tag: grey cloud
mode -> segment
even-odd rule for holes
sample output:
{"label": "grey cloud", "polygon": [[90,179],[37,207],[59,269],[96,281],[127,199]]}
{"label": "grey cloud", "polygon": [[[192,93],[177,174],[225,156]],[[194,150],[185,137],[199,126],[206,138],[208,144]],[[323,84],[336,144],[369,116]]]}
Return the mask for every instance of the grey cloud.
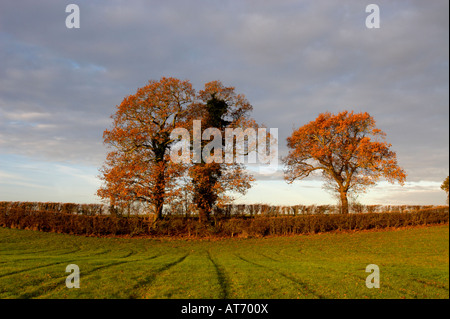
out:
{"label": "grey cloud", "polygon": [[81,29],[65,29],[65,4],[58,1],[40,1],[5,1],[0,4],[0,126],[0,144],[3,152],[53,157],[98,165],[104,155],[101,136],[117,103],[150,80],[169,75],[190,80],[198,90],[205,82],[218,79],[245,94],[254,107],[253,117],[270,127],[279,127],[280,156],[286,153],[285,138],[297,127],[315,119],[323,111],[338,112],[344,109],[369,112],[385,132],[410,180],[440,180],[448,174],[449,117],[448,73],[448,1],[377,1],[381,11],[381,29],[369,30],[365,28],[365,4],[358,1],[243,1],[235,2],[211,1],[182,1],[166,2],[128,1],[100,2],[78,1],[81,11]]}

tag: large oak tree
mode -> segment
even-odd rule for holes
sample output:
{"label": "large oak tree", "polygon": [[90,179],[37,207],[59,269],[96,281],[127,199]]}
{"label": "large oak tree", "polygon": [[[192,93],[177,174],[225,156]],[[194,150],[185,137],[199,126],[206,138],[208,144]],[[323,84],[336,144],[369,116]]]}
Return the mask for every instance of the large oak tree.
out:
{"label": "large oak tree", "polygon": [[183,81],[173,78],[162,77],[159,81],[151,80],[146,86],[139,88],[135,94],[125,97],[121,104],[117,106],[116,113],[112,116],[113,122],[112,128],[104,131],[104,143],[112,149],[107,156],[106,162],[100,171],[100,177],[104,183],[97,193],[102,198],[110,201],[111,205],[127,205],[131,202],[138,201],[147,203],[153,208],[156,218],[160,218],[163,210],[163,205],[176,195],[178,190],[177,178],[183,174],[184,165],[173,163],[170,159],[170,148],[174,141],[170,138],[170,134],[173,129],[185,125],[187,116],[192,110],[196,100],[196,94],[189,81]]}
{"label": "large oak tree", "polygon": [[374,119],[367,113],[354,114],[353,112],[344,111],[338,114],[325,113],[321,114],[313,121],[295,130],[291,136],[287,138],[289,153],[283,160],[285,164],[285,179],[290,183],[297,179],[302,179],[317,171],[322,173],[322,175],[335,192],[339,195],[342,213],[348,213],[348,195],[352,193],[363,192],[370,186],[374,185],[382,176],[391,183],[398,181],[402,186],[407,177],[404,171],[397,163],[396,153],[391,150],[391,145],[385,141],[385,133],[376,128]]}

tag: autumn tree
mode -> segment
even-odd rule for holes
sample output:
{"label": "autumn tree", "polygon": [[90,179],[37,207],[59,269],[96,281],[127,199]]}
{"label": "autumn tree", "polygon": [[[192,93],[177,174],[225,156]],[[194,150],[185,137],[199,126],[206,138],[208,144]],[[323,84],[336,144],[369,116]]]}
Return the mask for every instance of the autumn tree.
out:
{"label": "autumn tree", "polygon": [[[218,161],[214,160],[209,162],[202,156],[199,162],[192,164],[189,169],[189,175],[191,179],[191,188],[193,201],[199,212],[200,220],[204,222],[208,220],[211,212],[215,205],[221,205],[231,200],[230,192],[235,192],[243,194],[249,189],[254,178],[247,173],[243,164],[238,163],[234,160],[228,163],[224,160]],[[201,102],[196,105],[196,111],[192,113],[192,119],[201,120],[202,127],[207,128],[216,128],[220,133],[220,145],[225,146],[226,128],[241,128],[256,127],[255,121],[249,117],[252,107],[243,94],[235,94],[234,87],[226,87],[219,81],[214,81],[205,84],[204,89],[199,92],[198,100]],[[207,139],[201,142],[202,150],[207,145],[208,141]],[[234,147],[231,151],[235,154],[236,150]]]}
{"label": "autumn tree", "polygon": [[441,189],[445,191],[447,194],[447,204],[449,201],[449,177],[448,175],[441,185]]}
{"label": "autumn tree", "polygon": [[289,184],[296,180],[305,178],[314,172],[321,172],[323,177],[339,195],[341,207],[341,213],[348,213],[348,195],[352,193],[363,192],[370,186],[374,185],[382,177],[392,183],[396,181],[403,185],[406,178],[404,170],[398,166],[395,152],[390,149],[391,145],[385,141],[385,133],[376,128],[374,119],[367,113],[354,114],[353,112],[344,111],[336,115],[327,112],[319,115],[316,119],[294,131],[292,135],[286,139],[290,152],[283,160],[285,164],[285,178]]}
{"label": "autumn tree", "polygon": [[146,86],[139,88],[135,94],[125,97],[121,104],[117,106],[116,113],[112,116],[113,122],[112,128],[104,131],[104,143],[112,149],[108,154],[104,165],[100,170],[100,177],[103,182],[102,187],[97,191],[97,195],[104,199],[109,200],[112,205],[125,205],[130,202],[137,201],[148,203],[150,207],[153,207],[156,218],[161,218],[164,204],[173,197],[177,195],[177,178],[183,174],[185,167],[179,163],[175,163],[170,160],[170,148],[174,141],[170,137],[170,133],[174,128],[185,125],[187,116],[195,104],[196,94],[190,83],[173,78],[163,78],[158,81],[151,80]]}

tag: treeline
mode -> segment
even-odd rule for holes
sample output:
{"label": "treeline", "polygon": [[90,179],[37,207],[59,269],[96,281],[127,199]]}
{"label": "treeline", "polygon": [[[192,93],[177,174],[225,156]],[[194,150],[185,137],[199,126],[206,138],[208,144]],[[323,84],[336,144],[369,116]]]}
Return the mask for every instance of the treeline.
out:
{"label": "treeline", "polygon": [[[305,214],[293,216],[283,215],[276,216],[262,215],[231,217],[217,216],[207,224],[200,221],[198,217],[169,216],[153,221],[143,216],[99,215],[75,214],[75,205],[72,212],[61,210],[69,209],[70,205],[54,206],[62,211],[53,211],[33,210],[33,205],[19,207],[1,206],[0,215],[0,226],[4,227],[91,236],[139,236],[162,237],[166,236],[195,238],[206,237],[255,237],[319,233],[333,231],[349,231],[438,224],[444,224],[449,222],[449,210],[448,206],[426,208],[408,212],[395,212],[340,214]],[[85,208],[89,206],[79,206]]]}
{"label": "treeline", "polygon": [[[124,207],[118,206],[113,207],[108,205],[100,204],[84,204],[52,202],[22,202],[0,201],[0,211],[8,211],[12,209],[17,209],[29,212],[34,211],[46,211],[90,216],[97,215],[110,215],[125,216],[144,215],[148,213],[148,206],[144,203],[136,202]],[[213,216],[220,217],[272,216],[299,215],[336,214],[340,213],[340,209],[339,205],[293,205],[289,206],[260,204],[229,204],[222,207],[215,207],[212,211]],[[350,213],[359,213],[416,212],[421,210],[434,208],[437,206],[429,205],[372,205],[350,204]],[[163,216],[167,217],[172,216],[194,217],[198,215],[194,209],[187,208],[183,205],[167,205],[163,211]]]}
{"label": "treeline", "polygon": [[[338,205],[293,205],[289,206],[258,204],[231,204],[218,208],[216,206],[213,212],[216,216],[232,217],[247,216],[286,216],[309,215],[334,214],[340,214],[342,208]],[[349,207],[349,213],[378,213],[397,212],[402,213],[411,212],[415,212],[426,209],[430,209],[437,206],[429,205],[373,205],[351,204]],[[190,216],[190,213],[182,209],[167,212],[167,214],[182,215]]]}
{"label": "treeline", "polygon": [[70,214],[84,215],[91,216],[96,215],[109,214],[110,212],[109,208],[105,205],[101,204],[82,204],[72,203],[50,202],[24,202],[0,201],[0,212],[8,212],[12,210],[16,210],[28,212],[33,212],[42,211],[63,213]]}

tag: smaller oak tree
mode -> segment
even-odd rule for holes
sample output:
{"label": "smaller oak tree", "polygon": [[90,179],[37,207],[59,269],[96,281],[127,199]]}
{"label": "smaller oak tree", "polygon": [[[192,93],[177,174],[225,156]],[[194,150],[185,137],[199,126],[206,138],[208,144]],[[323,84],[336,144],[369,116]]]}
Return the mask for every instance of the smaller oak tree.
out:
{"label": "smaller oak tree", "polygon": [[177,179],[181,177],[185,168],[180,164],[173,163],[170,159],[170,149],[174,142],[170,137],[171,131],[178,127],[185,125],[187,116],[193,107],[196,98],[195,91],[189,81],[182,81],[175,78],[168,78],[164,77],[157,81],[151,80],[146,86],[139,88],[135,94],[125,97],[113,116],[113,127],[104,131],[104,143],[113,149],[108,153],[105,164],[100,170],[100,178],[104,183],[96,194],[102,198],[110,201],[111,206],[118,205],[124,206],[136,201],[146,203],[153,209],[156,219],[162,218],[163,205],[178,194],[179,190]]}
{"label": "smaller oak tree", "polygon": [[[189,168],[189,175],[191,182],[192,199],[199,212],[199,217],[202,222],[208,222],[214,206],[221,206],[233,199],[230,193],[236,193],[245,194],[250,187],[254,179],[251,175],[247,173],[243,164],[238,163],[235,159],[236,151],[233,146],[233,161],[229,163],[221,161],[221,163],[211,162],[206,162],[202,155],[201,162],[192,164]],[[200,102],[196,104],[196,108],[192,114],[192,118],[201,120],[202,124],[209,128],[216,128],[221,134],[221,145],[225,145],[226,129],[233,128],[239,128],[258,127],[249,114],[253,108],[244,95],[235,93],[235,87],[226,87],[219,81],[212,81],[205,84],[204,89],[199,92],[198,98]],[[202,146],[204,151],[207,142],[205,139]],[[222,151],[231,151],[222,146]],[[223,160],[223,152],[221,152],[221,159]],[[213,157],[212,153],[207,155]]]}
{"label": "smaller oak tree", "polygon": [[335,115],[328,112],[319,115],[317,119],[297,129],[287,140],[290,150],[288,155],[282,160],[285,164],[285,180],[291,184],[294,180],[306,178],[315,171],[321,171],[323,176],[333,190],[339,194],[341,209],[341,213],[348,213],[348,194],[362,192],[377,182],[382,176],[392,183],[398,181],[402,186],[407,177],[403,169],[398,166],[395,152],[390,150],[391,145],[385,141],[385,133],[375,127],[375,121],[367,112],[356,114],[346,111]]}

